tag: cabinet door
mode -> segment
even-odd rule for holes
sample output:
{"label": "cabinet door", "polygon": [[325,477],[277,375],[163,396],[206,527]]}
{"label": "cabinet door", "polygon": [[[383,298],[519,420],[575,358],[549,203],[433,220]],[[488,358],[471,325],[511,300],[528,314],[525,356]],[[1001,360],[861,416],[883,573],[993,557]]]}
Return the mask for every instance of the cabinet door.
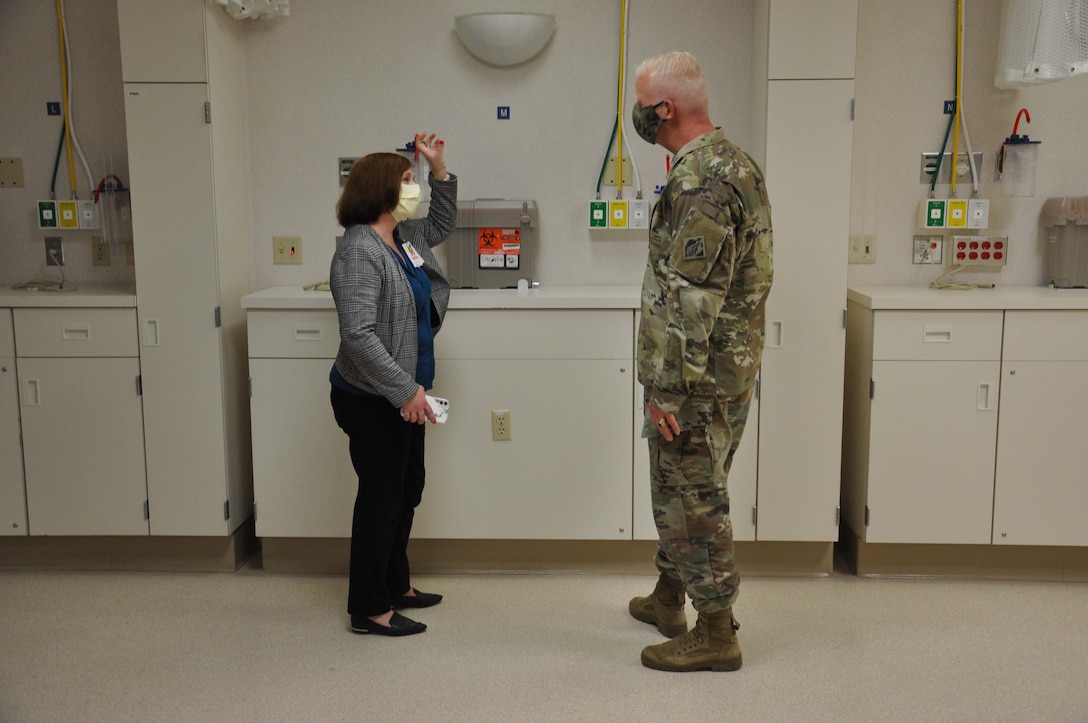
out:
{"label": "cabinet door", "polygon": [[868,488],[869,523],[864,536],[867,542],[989,544],[991,533],[994,467],[996,448],[999,362],[993,361],[878,361],[873,364],[874,391],[872,400]]}
{"label": "cabinet door", "polygon": [[330,402],[329,373],[333,359],[250,359],[252,394],[251,399],[255,501],[257,505],[256,532],[259,537],[350,537],[353,507],[357,489],[357,478],[350,460],[347,437],[335,423]]}
{"label": "cabinet door", "polygon": [[[205,54],[204,2],[189,0],[117,0],[123,80],[127,82],[158,82],[199,83],[207,81]],[[217,13],[222,9],[212,7]]]}
{"label": "cabinet door", "polygon": [[993,544],[1083,546],[1088,545],[1088,419],[1083,406],[1088,397],[1088,361],[1049,362],[1021,361],[1006,363],[1003,370],[994,503]]}
{"label": "cabinet door", "polygon": [[148,525],[144,513],[146,494],[142,432],[141,401],[137,391],[138,360],[134,358],[18,358],[29,530],[34,535],[148,535]]}
{"label": "cabinet door", "polygon": [[[127,84],[125,96],[140,337],[140,356],[143,375],[148,488],[152,509],[151,531],[156,535],[222,535],[228,532],[223,510],[227,495],[220,327],[215,324],[218,295],[210,130],[203,113],[208,89],[200,84]],[[172,180],[163,183],[164,173]]]}
{"label": "cabinet door", "polygon": [[[11,357],[0,356],[0,535],[27,535],[25,488],[22,451],[20,441],[20,425],[15,360]],[[5,309],[0,311],[0,327],[6,314],[10,334],[10,313]]]}
{"label": "cabinet door", "polygon": [[[427,427],[427,487],[415,520],[413,536],[426,538],[537,539],[631,539],[632,509],[631,397],[633,373],[630,360],[573,359],[439,359],[434,394],[451,399],[449,422]],[[510,441],[492,441],[491,410],[510,410]]]}
{"label": "cabinet door", "polygon": [[855,65],[858,0],[770,0],[770,26],[768,56],[768,78],[772,80],[781,79],[814,79],[855,78]]}
{"label": "cabinet door", "polygon": [[[770,197],[774,235],[774,283],[767,306],[767,344],[761,370],[760,429],[758,449],[759,540],[830,541],[838,539],[837,512],[840,482],[845,331],[843,327],[850,184],[852,133],[849,106],[854,82],[811,80],[768,82],[768,128],[766,176]],[[814,181],[811,169],[819,169],[818,180]]]}

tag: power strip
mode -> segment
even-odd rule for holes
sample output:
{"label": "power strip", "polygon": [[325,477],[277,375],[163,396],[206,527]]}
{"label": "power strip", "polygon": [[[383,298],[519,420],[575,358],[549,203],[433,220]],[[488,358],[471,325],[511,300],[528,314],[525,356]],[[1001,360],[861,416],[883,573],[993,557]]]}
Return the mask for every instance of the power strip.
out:
{"label": "power strip", "polygon": [[951,249],[950,264],[958,266],[1007,266],[1008,248],[1008,236],[951,236]]}

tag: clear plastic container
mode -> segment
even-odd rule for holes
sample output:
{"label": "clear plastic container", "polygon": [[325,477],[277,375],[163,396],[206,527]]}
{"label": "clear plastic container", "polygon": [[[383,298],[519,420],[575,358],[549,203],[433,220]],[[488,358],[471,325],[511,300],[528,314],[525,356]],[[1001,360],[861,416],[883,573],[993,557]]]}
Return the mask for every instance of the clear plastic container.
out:
{"label": "clear plastic container", "polygon": [[1048,280],[1055,288],[1088,288],[1088,196],[1050,198],[1044,203],[1042,211],[1043,223],[1046,230],[1048,255],[1047,264]]}

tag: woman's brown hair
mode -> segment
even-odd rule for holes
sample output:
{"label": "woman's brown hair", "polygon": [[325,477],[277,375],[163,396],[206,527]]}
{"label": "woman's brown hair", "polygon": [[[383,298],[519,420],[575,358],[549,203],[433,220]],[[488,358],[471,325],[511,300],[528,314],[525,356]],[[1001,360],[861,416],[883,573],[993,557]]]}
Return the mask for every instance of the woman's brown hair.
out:
{"label": "woman's brown hair", "polygon": [[393,153],[374,153],[362,157],[353,165],[345,183],[336,209],[338,222],[345,229],[358,224],[374,224],[382,214],[395,208],[399,200],[402,176],[412,166],[406,157]]}

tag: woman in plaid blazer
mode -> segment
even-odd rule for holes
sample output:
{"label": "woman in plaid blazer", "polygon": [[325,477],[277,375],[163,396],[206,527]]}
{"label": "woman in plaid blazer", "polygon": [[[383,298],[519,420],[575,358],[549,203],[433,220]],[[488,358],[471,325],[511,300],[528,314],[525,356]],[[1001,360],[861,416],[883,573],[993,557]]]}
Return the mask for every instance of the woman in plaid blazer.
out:
{"label": "woman in plaid blazer", "polygon": [[353,632],[397,636],[423,632],[427,627],[396,612],[393,608],[428,607],[441,601],[441,595],[420,592],[411,587],[406,549],[416,506],[420,503],[425,480],[424,461],[425,422],[436,420],[424,396],[434,379],[433,337],[440,329],[449,302],[449,282],[431,250],[450,236],[456,227],[456,178],[446,171],[443,142],[433,135],[416,134],[416,147],[430,164],[431,202],[426,218],[411,219],[418,205],[419,189],[409,160],[395,153],[374,153],[357,160],[346,181],[337,207],[338,221],[346,230],[331,263],[330,284],[339,320],[341,343],[330,377],[332,406],[337,423],[348,436],[351,459],[359,480],[352,530],[348,607]]}

